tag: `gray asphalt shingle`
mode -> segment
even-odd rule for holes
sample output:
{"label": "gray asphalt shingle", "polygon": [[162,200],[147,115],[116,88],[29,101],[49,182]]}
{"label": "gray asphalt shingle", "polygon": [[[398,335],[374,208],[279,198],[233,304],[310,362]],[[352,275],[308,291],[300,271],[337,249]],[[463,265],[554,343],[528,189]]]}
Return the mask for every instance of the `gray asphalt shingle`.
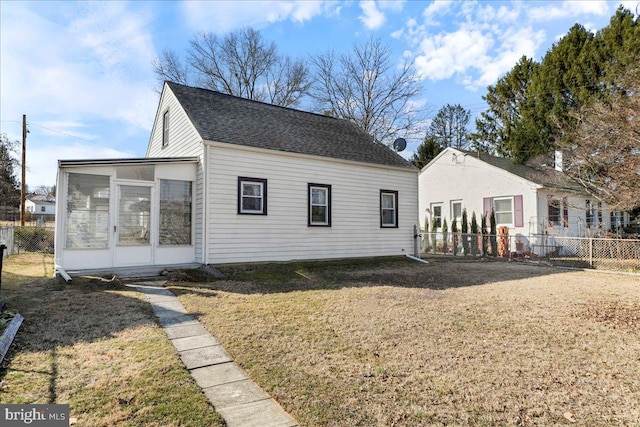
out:
{"label": "gray asphalt shingle", "polygon": [[374,142],[371,136],[349,121],[236,97],[205,89],[186,86],[167,81],[169,87],[204,140],[228,143],[281,151],[398,167],[413,168],[411,164],[388,147]]}
{"label": "gray asphalt shingle", "polygon": [[509,172],[520,177],[543,186],[550,189],[565,190],[582,193],[584,192],[584,188],[574,181],[567,175],[550,167],[540,168],[515,163],[509,159],[493,156],[483,152],[476,152],[466,151],[465,153],[470,156],[476,157],[489,164]]}

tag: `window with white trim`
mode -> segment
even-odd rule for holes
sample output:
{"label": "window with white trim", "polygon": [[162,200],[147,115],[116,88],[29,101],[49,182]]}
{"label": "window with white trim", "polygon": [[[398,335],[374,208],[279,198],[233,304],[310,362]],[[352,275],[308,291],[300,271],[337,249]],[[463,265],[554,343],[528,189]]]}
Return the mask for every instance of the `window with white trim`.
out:
{"label": "window with white trim", "polygon": [[239,177],[238,180],[238,214],[267,215],[267,179]]}
{"label": "window with white trim", "polygon": [[431,219],[431,223],[428,225],[432,228],[436,227],[430,231],[436,231],[442,227],[442,205],[443,204],[440,203],[436,204],[431,204],[431,212],[432,214]]}
{"label": "window with white trim", "polygon": [[108,247],[109,233],[110,176],[70,173],[68,175],[66,224],[65,225],[66,234],[65,247],[71,249],[104,249]]}
{"label": "window with white trim", "polygon": [[550,195],[548,198],[548,219],[549,225],[554,226],[561,226],[561,208],[562,208],[560,200],[553,198]]}
{"label": "window with white trim", "polygon": [[451,211],[452,223],[454,218],[455,219],[459,229],[461,227],[462,219],[462,202],[461,200],[457,200],[455,201],[451,201]]}
{"label": "window with white trim", "polygon": [[398,192],[390,190],[380,190],[380,224],[381,228],[398,228]]}
{"label": "window with white trim", "polygon": [[159,245],[190,245],[192,242],[192,182],[180,180],[170,180],[160,179],[159,226]]}
{"label": "window with white trim", "polygon": [[164,147],[168,145],[169,141],[169,127],[170,123],[169,116],[169,110],[168,110],[164,112],[163,117],[162,139],[162,147]]}
{"label": "window with white trim", "polygon": [[513,205],[513,197],[504,197],[500,198],[493,198],[493,207],[495,215],[497,225],[504,225],[511,226],[514,224]]}
{"label": "window with white trim", "polygon": [[331,185],[317,184],[310,184],[308,186],[308,226],[320,226],[331,227]]}

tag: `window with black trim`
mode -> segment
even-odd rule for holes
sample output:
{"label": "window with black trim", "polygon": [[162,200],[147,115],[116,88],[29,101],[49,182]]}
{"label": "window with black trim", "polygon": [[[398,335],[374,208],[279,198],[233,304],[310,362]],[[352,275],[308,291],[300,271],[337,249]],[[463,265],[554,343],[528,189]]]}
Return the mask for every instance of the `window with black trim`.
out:
{"label": "window with black trim", "polygon": [[164,147],[168,145],[169,141],[169,127],[170,123],[169,118],[169,110],[168,110],[164,112],[163,117],[162,141],[162,146]]}
{"label": "window with black trim", "polygon": [[267,215],[267,179],[239,177],[238,180],[238,214]]}
{"label": "window with black trim", "polygon": [[319,184],[314,184],[308,183],[308,226],[318,226],[331,227],[331,185]]}
{"label": "window with black trim", "polygon": [[381,228],[398,228],[398,192],[390,190],[380,190],[380,224]]}

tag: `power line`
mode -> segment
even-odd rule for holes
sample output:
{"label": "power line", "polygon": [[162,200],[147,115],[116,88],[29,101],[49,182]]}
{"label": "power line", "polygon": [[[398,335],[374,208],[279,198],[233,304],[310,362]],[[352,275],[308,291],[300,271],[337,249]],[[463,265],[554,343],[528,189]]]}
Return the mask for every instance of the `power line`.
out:
{"label": "power line", "polygon": [[[63,135],[82,140],[88,142],[92,143],[92,141],[86,138],[81,137],[68,132],[63,131],[45,126],[41,124],[33,122],[30,122],[27,124],[36,126],[58,134]],[[95,144],[98,145],[100,144]]]}

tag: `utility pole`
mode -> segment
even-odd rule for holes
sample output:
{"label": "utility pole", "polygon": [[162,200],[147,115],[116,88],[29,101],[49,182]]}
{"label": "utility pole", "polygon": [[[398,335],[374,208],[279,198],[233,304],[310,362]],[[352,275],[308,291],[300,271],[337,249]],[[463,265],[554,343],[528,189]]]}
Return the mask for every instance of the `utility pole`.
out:
{"label": "utility pole", "polygon": [[26,190],[26,143],[27,133],[26,114],[23,114],[22,137],[22,173],[21,196],[21,203],[20,222],[22,227],[26,226],[25,225],[25,212]]}

